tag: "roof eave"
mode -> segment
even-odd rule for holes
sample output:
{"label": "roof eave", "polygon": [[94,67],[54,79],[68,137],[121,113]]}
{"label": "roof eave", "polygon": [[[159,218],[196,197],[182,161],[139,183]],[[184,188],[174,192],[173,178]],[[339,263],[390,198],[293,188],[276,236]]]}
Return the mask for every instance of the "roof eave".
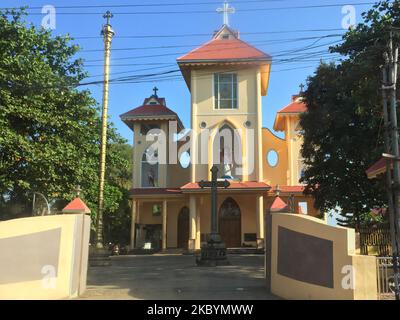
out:
{"label": "roof eave", "polygon": [[137,121],[146,120],[150,120],[148,121],[155,120],[176,120],[178,123],[178,129],[182,130],[186,128],[184,126],[180,118],[176,115],[159,115],[161,116],[153,115],[144,115],[142,116],[138,115],[132,116],[126,115],[128,116],[121,115],[120,118],[126,125],[132,129],[130,125],[130,123]]}
{"label": "roof eave", "polygon": [[178,65],[189,64],[193,64],[212,63],[238,63],[259,62],[267,62],[268,64],[272,63],[272,58],[270,57],[264,57],[262,58],[250,58],[230,59],[181,59],[177,59],[177,61]]}

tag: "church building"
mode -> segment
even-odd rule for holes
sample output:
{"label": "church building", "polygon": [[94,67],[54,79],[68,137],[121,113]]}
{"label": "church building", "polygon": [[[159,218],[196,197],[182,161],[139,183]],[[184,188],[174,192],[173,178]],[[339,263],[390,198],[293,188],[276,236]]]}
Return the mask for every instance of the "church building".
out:
{"label": "church building", "polygon": [[[191,123],[189,148],[183,148],[187,140],[178,138],[171,128],[183,133],[185,128],[176,111],[167,104],[166,98],[159,97],[156,91],[138,107],[122,115],[121,119],[133,132],[134,139],[133,170],[133,187],[130,192],[132,203],[131,249],[140,248],[198,250],[208,237],[211,226],[211,198],[210,189],[200,187],[199,182],[211,180],[211,167],[217,164],[219,180],[229,180],[229,188],[218,190],[218,226],[221,237],[228,248],[252,247],[262,249],[264,245],[264,217],[267,212],[285,209],[298,214],[318,215],[312,198],[303,194],[303,187],[299,182],[302,174],[303,164],[300,153],[302,141],[301,130],[299,126],[300,114],[307,109],[297,94],[288,99],[288,104],[277,113],[273,129],[284,133],[283,139],[262,126],[262,97],[267,95],[272,57],[240,39],[240,34],[225,23],[220,30],[214,33],[210,41],[177,59],[178,64],[191,96]],[[158,138],[157,129],[165,133],[165,155],[151,147]],[[149,161],[151,157],[159,159],[163,156],[167,161]],[[185,155],[190,159],[190,163],[183,161]],[[177,162],[170,162],[170,158],[177,158]],[[177,148],[169,147],[175,143]]]}

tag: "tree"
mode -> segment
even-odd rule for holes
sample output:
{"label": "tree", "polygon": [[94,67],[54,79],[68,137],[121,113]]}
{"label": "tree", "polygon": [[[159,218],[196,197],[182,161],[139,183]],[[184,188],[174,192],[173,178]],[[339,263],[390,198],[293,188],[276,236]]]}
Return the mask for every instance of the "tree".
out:
{"label": "tree", "polygon": [[[78,85],[86,76],[80,59],[73,59],[79,48],[70,44],[71,39],[68,35],[52,37],[51,32],[28,24],[23,21],[24,11],[0,11],[0,219],[12,218],[18,213],[25,215],[31,212],[30,201],[32,192],[39,191],[61,207],[75,196],[74,190],[78,184],[82,186],[83,196],[95,217],[97,209],[98,175],[100,135],[101,120],[96,102],[88,90],[79,90]],[[105,189],[105,214],[111,214],[117,211],[124,196],[126,187],[116,182],[112,170],[128,170],[129,162],[120,146],[126,142],[117,133],[114,127],[110,123],[108,137],[107,170]]]}
{"label": "tree", "polygon": [[381,67],[384,62],[383,57],[389,36],[389,27],[400,27],[400,13],[399,0],[390,5],[388,1],[381,1],[363,15],[364,22],[347,32],[343,38],[343,43],[329,50],[333,53],[340,53],[343,57],[339,63],[321,64],[313,76],[308,78],[308,87],[304,95],[308,110],[301,118],[301,125],[304,131],[304,140],[302,152],[306,168],[302,182],[306,183],[306,193],[311,194],[315,197],[315,206],[324,212],[340,207],[342,218],[337,221],[342,225],[358,227],[362,223],[369,220],[371,210],[377,206],[383,206],[385,202],[384,182],[368,179],[365,172],[372,164],[380,158],[384,149],[381,82]]}

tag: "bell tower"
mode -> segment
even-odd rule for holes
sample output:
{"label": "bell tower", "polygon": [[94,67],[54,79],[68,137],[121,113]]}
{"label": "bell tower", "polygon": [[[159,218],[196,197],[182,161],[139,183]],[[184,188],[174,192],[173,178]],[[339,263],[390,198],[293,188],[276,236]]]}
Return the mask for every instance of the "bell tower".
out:
{"label": "bell tower", "polygon": [[[225,169],[221,169],[220,178],[231,172],[233,180],[248,181],[263,181],[262,159],[262,98],[267,92],[270,73],[271,57],[240,39],[239,33],[225,24],[215,33],[210,41],[177,59],[178,64],[191,94],[191,125],[195,139],[192,139],[191,156],[192,160],[191,175],[191,181],[196,182],[210,179],[210,170],[212,165],[222,161]],[[215,140],[221,136],[224,128],[235,133],[231,139],[234,147],[224,149],[220,157],[219,153],[222,149],[215,148]],[[232,162],[230,167],[227,158]]]}

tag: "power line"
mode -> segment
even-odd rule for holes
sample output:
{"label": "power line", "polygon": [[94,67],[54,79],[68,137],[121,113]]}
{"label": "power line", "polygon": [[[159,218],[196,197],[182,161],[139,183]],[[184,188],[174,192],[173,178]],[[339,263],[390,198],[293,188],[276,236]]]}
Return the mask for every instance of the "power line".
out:
{"label": "power line", "polygon": [[[188,53],[186,52],[176,52],[172,53],[166,53],[151,55],[144,55],[127,57],[115,58],[114,57],[113,61],[129,60],[135,59],[138,59],[153,58],[171,56],[178,56],[183,55]],[[327,43],[320,45],[306,48],[309,49],[317,48],[341,42],[339,40],[333,42]],[[100,59],[93,59],[89,60],[86,60],[86,62],[101,62],[104,60]],[[219,51],[217,50],[219,49],[210,49],[208,50],[204,50],[201,52],[209,52],[207,53]],[[228,48],[231,50],[243,48],[241,46],[233,46]],[[292,51],[296,51],[305,50],[304,46],[303,48],[300,48],[289,50],[290,53]],[[282,51],[277,53],[271,53],[271,55],[278,56],[282,55]],[[93,65],[84,65],[87,67],[91,66],[90,67],[100,66],[102,65],[95,64]],[[113,66],[128,66],[125,64],[113,64]],[[289,51],[283,51],[283,52],[287,52]]]}
{"label": "power line", "polygon": [[[147,39],[158,38],[175,38],[186,37],[184,38],[191,37],[199,37],[210,36],[210,33],[198,33],[196,34],[180,34],[156,35],[116,35],[115,38],[118,39],[144,39],[149,38]],[[326,28],[324,29],[301,29],[287,30],[273,31],[251,32],[240,32],[241,35],[255,35],[276,34],[300,33],[313,32],[318,32],[341,31],[346,31],[341,28]],[[79,37],[73,37],[73,39],[98,39],[102,36],[81,36]]]}
{"label": "power line", "polygon": [[[361,6],[362,5],[371,5],[376,4],[373,2],[364,2],[360,3],[352,3],[330,4],[317,5],[299,6],[276,7],[270,8],[263,8],[245,9],[235,10],[240,13],[259,12],[279,11],[290,10],[310,9],[321,8],[325,8],[342,7],[345,5]],[[152,11],[130,12],[114,12],[113,15],[157,15],[180,14],[210,14],[216,12],[212,10],[192,10],[190,11]],[[104,12],[57,12],[58,15],[102,15]],[[44,15],[40,12],[32,12],[26,14],[30,15]]]}
{"label": "power line", "polygon": [[[119,4],[97,5],[82,5],[60,6],[56,6],[57,9],[75,9],[98,8],[128,8],[151,7],[159,7],[182,6],[195,6],[215,4],[221,4],[221,1],[210,1],[206,2],[197,2],[165,3],[138,4]],[[242,4],[261,3],[279,2],[292,1],[296,0],[250,0],[244,1],[236,0],[231,0],[230,3],[233,4],[244,3]],[[28,6],[26,10],[40,10],[43,8],[39,6]],[[0,9],[1,10],[7,10],[18,9],[18,7],[4,7]]]}
{"label": "power line", "polygon": [[[319,39],[334,37],[339,37],[344,34],[329,34],[329,35],[309,37],[295,38],[277,39],[265,40],[253,41],[249,44],[280,44],[288,42],[294,42]],[[113,48],[112,51],[125,51],[148,50],[164,49],[181,48],[186,48],[197,47],[203,44],[193,44],[189,45],[176,45],[154,46],[137,47],[117,48]],[[84,49],[79,52],[103,52],[105,49]],[[216,44],[217,45],[225,45],[224,43]]]}

